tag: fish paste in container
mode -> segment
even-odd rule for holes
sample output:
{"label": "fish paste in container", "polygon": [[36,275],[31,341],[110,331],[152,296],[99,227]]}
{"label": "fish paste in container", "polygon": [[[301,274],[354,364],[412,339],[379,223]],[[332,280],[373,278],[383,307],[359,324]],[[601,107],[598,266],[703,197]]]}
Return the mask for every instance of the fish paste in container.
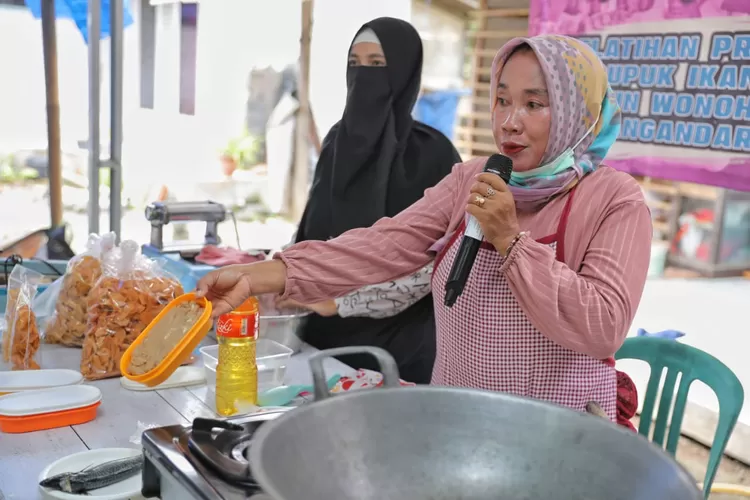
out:
{"label": "fish paste in container", "polygon": [[196,297],[194,293],[188,293],[171,300],[132,343],[123,354],[120,361],[120,374],[132,382],[149,387],[155,387],[167,381],[175,372],[192,354],[206,335],[212,324],[210,320],[212,309],[211,302],[202,297]]}
{"label": "fish paste in container", "polygon": [[141,375],[150,371],[162,362],[165,358],[178,344],[196,323],[203,313],[204,309],[201,305],[195,302],[184,302],[166,311],[164,316],[145,333],[145,338],[134,348],[128,372],[134,375]]}

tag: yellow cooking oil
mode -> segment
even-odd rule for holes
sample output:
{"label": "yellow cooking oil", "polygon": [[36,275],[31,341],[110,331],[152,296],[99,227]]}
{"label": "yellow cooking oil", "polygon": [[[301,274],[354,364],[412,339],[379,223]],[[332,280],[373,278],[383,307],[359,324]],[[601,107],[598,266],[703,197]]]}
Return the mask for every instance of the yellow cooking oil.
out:
{"label": "yellow cooking oil", "polygon": [[230,416],[239,413],[244,408],[257,405],[258,395],[258,388],[256,356],[256,348],[259,324],[259,303],[255,297],[251,297],[236,309],[219,317],[216,324],[216,331],[218,346],[218,361],[216,371],[216,411],[223,416]]}

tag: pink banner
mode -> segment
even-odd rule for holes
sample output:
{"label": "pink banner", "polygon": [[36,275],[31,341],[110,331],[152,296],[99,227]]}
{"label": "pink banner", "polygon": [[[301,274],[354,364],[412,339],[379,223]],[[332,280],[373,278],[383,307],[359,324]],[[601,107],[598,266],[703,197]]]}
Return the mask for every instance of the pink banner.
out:
{"label": "pink banner", "polygon": [[575,36],[594,48],[607,66],[610,81],[623,111],[623,120],[620,138],[607,157],[607,164],[632,174],[713,185],[750,192],[750,0],[531,0],[530,34],[555,33]]}

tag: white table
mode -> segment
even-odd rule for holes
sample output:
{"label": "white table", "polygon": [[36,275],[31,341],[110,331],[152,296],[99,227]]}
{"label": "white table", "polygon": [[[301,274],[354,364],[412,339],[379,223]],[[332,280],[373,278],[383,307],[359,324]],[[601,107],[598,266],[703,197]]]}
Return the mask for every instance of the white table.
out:
{"label": "white table", "polygon": [[[89,449],[109,447],[141,447],[133,442],[144,426],[163,426],[190,422],[196,417],[217,417],[214,408],[212,394],[205,384],[184,388],[176,388],[151,391],[131,391],[123,388],[118,378],[89,382],[102,390],[102,401],[95,420],[85,424],[24,434],[0,434],[0,500],[27,500],[39,498],[38,487],[38,474],[50,463],[64,456]],[[80,349],[43,345],[41,363],[44,368],[63,368],[78,369],[80,362]],[[304,346],[301,352],[292,357],[286,371],[285,384],[309,384],[312,379],[307,360],[316,350],[309,346]],[[353,369],[333,359],[327,359],[324,365],[327,377],[337,373],[343,376],[353,373]],[[197,359],[196,363],[202,365],[202,361]],[[214,343],[207,338],[206,343]]]}

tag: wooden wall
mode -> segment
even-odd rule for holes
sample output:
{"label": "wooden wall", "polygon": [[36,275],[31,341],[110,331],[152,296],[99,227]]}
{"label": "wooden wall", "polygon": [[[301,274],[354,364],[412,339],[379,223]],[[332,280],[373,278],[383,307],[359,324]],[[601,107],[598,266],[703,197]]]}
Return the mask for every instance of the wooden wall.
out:
{"label": "wooden wall", "polygon": [[471,19],[468,32],[469,40],[467,47],[471,67],[466,85],[471,90],[470,105],[467,110],[460,115],[456,128],[455,143],[464,160],[479,156],[486,156],[498,152],[492,136],[490,121],[489,97],[491,64],[498,49],[511,38],[528,35],[528,23],[529,0],[481,0],[480,7],[470,13]]}

